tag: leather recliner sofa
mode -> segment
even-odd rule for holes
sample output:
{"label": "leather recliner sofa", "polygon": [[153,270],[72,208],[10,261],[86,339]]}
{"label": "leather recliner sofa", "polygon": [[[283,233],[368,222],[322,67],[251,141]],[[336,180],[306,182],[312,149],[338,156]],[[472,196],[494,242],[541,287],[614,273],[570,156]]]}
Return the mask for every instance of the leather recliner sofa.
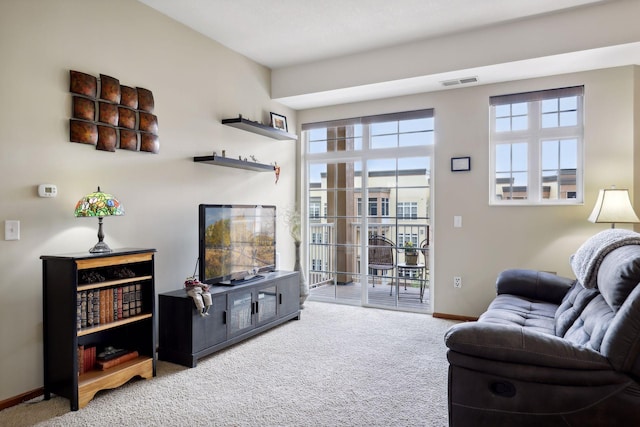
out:
{"label": "leather recliner sofa", "polygon": [[577,280],[531,270],[512,269],[502,272],[497,279],[497,295],[478,321],[456,324],[445,335],[449,365],[448,393],[449,421],[450,427],[471,426],[518,426],[640,426],[640,280],[640,234],[625,230],[612,229],[599,233],[591,238],[572,256],[571,264]]}

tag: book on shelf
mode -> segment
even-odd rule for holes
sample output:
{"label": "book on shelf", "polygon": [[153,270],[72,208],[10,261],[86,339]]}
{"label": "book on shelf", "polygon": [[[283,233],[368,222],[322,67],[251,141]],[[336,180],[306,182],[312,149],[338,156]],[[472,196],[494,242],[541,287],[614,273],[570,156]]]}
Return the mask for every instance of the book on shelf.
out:
{"label": "book on shelf", "polygon": [[87,326],[87,316],[86,312],[87,302],[87,295],[86,291],[82,291],[77,294],[77,298],[79,299],[78,314],[78,319],[79,321],[78,328],[82,328]]}
{"label": "book on shelf", "polygon": [[124,286],[122,287],[123,293],[122,301],[123,300],[122,306],[123,318],[128,318],[129,316],[129,300],[130,296],[129,292],[129,288],[128,286]]}
{"label": "book on shelf", "polygon": [[113,295],[114,291],[112,287],[107,290],[107,299],[108,297],[107,306],[107,311],[106,315],[107,319],[108,322],[112,322],[115,320],[113,314]]}
{"label": "book on shelf", "polygon": [[121,288],[118,288],[117,297],[117,316],[118,320],[123,318],[123,308],[122,303],[123,305],[123,298],[122,300],[123,294],[123,287],[119,287]]}
{"label": "book on shelf", "polygon": [[141,283],[136,283],[135,286],[135,314],[137,315],[142,313],[142,287]]}
{"label": "book on shelf", "polygon": [[100,324],[102,325],[106,323],[107,323],[104,317],[105,309],[106,309],[105,305],[107,302],[107,298],[105,294],[106,291],[103,289],[99,289],[98,293],[100,296],[100,305],[99,312]]}
{"label": "book on shelf", "polygon": [[134,359],[138,357],[139,355],[138,351],[131,351],[112,359],[106,360],[97,360],[96,365],[97,369],[101,370],[105,370],[126,362]]}
{"label": "book on shelf", "polygon": [[84,357],[85,359],[84,352],[84,346],[79,344],[77,352],[78,373],[78,374],[82,374],[85,372],[84,369]]}
{"label": "book on shelf", "polygon": [[86,298],[87,300],[86,309],[87,327],[92,327],[94,324],[94,316],[93,309],[94,301],[93,303],[94,296],[94,292],[93,290],[89,290],[87,291],[86,292]]}
{"label": "book on shelf", "polygon": [[112,316],[114,320],[119,320],[118,313],[118,307],[117,302],[119,288],[115,288],[113,289],[112,308]]}
{"label": "book on shelf", "polygon": [[96,326],[100,324],[100,318],[99,314],[100,314],[99,310],[100,306],[100,296],[99,289],[98,291],[97,289],[93,291],[92,305],[93,319],[93,325]]}

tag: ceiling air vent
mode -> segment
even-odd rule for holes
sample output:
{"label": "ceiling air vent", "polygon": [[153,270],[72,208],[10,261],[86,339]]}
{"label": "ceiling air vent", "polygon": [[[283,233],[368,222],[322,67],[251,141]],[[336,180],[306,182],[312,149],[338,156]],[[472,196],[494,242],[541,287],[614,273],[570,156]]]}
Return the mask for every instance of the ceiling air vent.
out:
{"label": "ceiling air vent", "polygon": [[477,75],[472,77],[469,77],[444,81],[441,82],[443,86],[447,87],[456,85],[463,84],[477,83],[478,81]]}

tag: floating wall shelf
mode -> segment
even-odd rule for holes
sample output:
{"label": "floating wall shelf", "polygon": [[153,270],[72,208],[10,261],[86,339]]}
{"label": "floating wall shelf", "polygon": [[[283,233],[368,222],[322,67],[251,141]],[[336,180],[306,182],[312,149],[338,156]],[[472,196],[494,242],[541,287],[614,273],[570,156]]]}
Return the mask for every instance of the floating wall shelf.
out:
{"label": "floating wall shelf", "polygon": [[256,122],[245,119],[240,116],[239,118],[223,119],[222,124],[234,127],[246,131],[254,133],[274,139],[281,140],[296,140],[298,139],[297,135],[293,134]]}
{"label": "floating wall shelf", "polygon": [[212,155],[210,156],[198,156],[194,157],[194,162],[199,162],[214,165],[235,168],[255,171],[260,172],[274,172],[274,166],[253,162],[218,156]]}

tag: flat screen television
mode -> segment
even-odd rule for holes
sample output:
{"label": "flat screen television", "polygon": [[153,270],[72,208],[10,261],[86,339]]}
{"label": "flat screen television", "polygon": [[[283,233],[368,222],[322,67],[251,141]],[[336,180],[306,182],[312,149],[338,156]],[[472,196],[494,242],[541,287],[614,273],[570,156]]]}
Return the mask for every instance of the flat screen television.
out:
{"label": "flat screen television", "polygon": [[276,260],[276,207],[267,205],[226,205],[200,204],[199,209],[199,281],[208,284],[235,284],[256,277],[256,273],[274,271]]}

